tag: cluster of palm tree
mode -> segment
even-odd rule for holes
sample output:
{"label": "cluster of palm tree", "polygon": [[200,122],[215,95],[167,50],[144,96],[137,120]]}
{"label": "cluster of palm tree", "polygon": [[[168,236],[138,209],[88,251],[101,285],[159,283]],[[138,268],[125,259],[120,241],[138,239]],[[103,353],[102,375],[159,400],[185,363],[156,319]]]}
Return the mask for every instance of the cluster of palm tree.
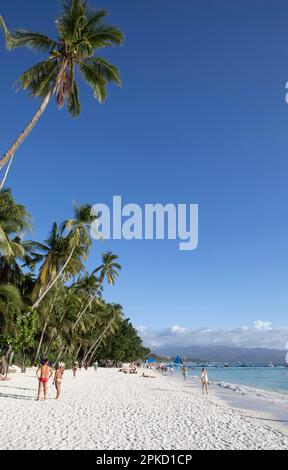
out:
{"label": "cluster of palm tree", "polygon": [[23,206],[17,204],[9,190],[1,190],[0,195],[0,346],[3,356],[8,360],[19,335],[23,335],[22,331],[17,331],[18,319],[28,315],[36,317],[34,324],[35,331],[25,354],[30,358],[30,362],[35,362],[41,357],[49,355],[55,363],[62,357],[69,357],[74,360],[83,360],[91,364],[99,347],[119,326],[124,318],[121,305],[104,302],[102,293],[106,281],[113,286],[121,269],[117,255],[110,252],[102,254],[102,261],[91,274],[84,271],[91,244],[90,227],[95,217],[91,215],[91,206],[74,207],[74,217],[59,225],[54,223],[48,238],[44,243],[24,240],[24,233],[31,228],[30,215]]}
{"label": "cluster of palm tree", "polygon": [[[119,326],[124,322],[122,309],[120,305],[105,302],[102,296],[105,281],[113,285],[121,268],[117,261],[117,256],[110,252],[102,255],[102,262],[90,273],[85,272],[85,265],[91,245],[90,228],[93,219],[89,205],[74,208],[74,217],[60,224],[54,223],[48,239],[42,243],[26,240],[23,235],[31,228],[31,216],[24,207],[16,203],[10,191],[3,189],[15,153],[32,131],[54,96],[59,109],[66,105],[69,113],[75,118],[81,114],[76,72],[91,86],[95,98],[101,103],[105,100],[107,84],[111,82],[121,85],[119,69],[98,54],[98,50],[108,47],[120,46],[123,42],[123,34],[118,28],[104,23],[106,11],[90,8],[86,0],[62,0],[62,14],[56,20],[57,38],[51,39],[46,34],[19,29],[11,32],[0,14],[0,23],[8,50],[25,47],[44,56],[41,61],[23,73],[18,81],[19,87],[30,92],[31,97],[41,98],[41,104],[30,122],[0,159],[0,170],[5,169],[0,186],[0,373],[7,371],[7,365],[13,354],[19,355],[33,363],[41,357],[49,355],[56,363],[60,357],[91,362],[100,348],[102,357],[105,353],[104,344],[118,328],[117,341],[110,345],[109,351],[116,360],[122,342]],[[130,323],[126,321],[127,340],[121,358],[129,351],[129,340],[137,353],[146,354],[140,339]]]}

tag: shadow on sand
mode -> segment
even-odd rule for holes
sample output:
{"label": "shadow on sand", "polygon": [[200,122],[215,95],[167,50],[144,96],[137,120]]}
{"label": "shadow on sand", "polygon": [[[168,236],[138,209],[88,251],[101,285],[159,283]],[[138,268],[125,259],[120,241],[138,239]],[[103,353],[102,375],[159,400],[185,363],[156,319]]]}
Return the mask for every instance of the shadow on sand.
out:
{"label": "shadow on sand", "polygon": [[1,383],[0,387],[0,391],[3,388],[17,389],[19,390],[30,391],[34,391],[35,389],[34,387],[33,389],[31,388],[18,387],[7,385],[2,385]]}
{"label": "shadow on sand", "polygon": [[3,393],[0,392],[0,398],[9,398],[22,400],[26,400],[35,401],[35,397],[28,396],[24,395],[17,395],[13,394]]}

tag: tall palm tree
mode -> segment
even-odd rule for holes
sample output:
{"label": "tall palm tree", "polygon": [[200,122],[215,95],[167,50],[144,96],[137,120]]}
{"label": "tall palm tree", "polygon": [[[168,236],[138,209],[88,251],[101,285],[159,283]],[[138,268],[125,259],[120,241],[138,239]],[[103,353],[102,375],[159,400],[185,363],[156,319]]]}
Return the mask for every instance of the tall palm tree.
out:
{"label": "tall palm tree", "polygon": [[107,304],[107,315],[106,324],[101,333],[95,340],[86,354],[84,358],[84,363],[88,358],[88,362],[90,363],[97,349],[101,343],[109,333],[114,333],[114,327],[119,321],[123,316],[122,306],[118,304]]}
{"label": "tall palm tree", "polygon": [[86,312],[98,295],[101,288],[102,288],[105,278],[107,278],[107,280],[110,285],[114,285],[117,277],[119,276],[119,271],[121,270],[121,266],[119,263],[115,262],[119,257],[111,252],[106,253],[102,254],[102,263],[99,267],[94,270],[92,274],[100,272],[99,280],[99,284],[94,294],[90,299],[88,303],[83,310],[79,314],[77,319],[73,327],[74,329],[84,314]]}
{"label": "tall palm tree", "polygon": [[[91,206],[85,205],[78,207],[74,205],[74,218],[66,221],[62,223],[60,230],[55,222],[53,225],[49,239],[43,244],[35,243],[36,246],[44,252],[43,258],[43,262],[39,270],[39,274],[34,291],[39,296],[31,308],[37,308],[53,287],[57,287],[50,303],[50,307],[45,315],[45,319],[35,355],[35,362],[39,356],[45,333],[48,326],[55,302],[59,293],[61,282],[75,276],[85,269],[81,260],[86,259],[91,243],[90,230],[90,225],[94,218],[91,214]],[[37,252],[32,262],[41,260],[41,255]]]}
{"label": "tall palm tree", "polygon": [[8,283],[12,281],[12,278],[16,279],[21,277],[20,267],[17,263],[17,259],[24,259],[31,248],[30,242],[23,242],[21,237],[24,232],[31,229],[31,217],[24,206],[16,203],[9,189],[4,191],[0,191],[0,282],[4,283]]}
{"label": "tall palm tree", "polygon": [[16,286],[8,285],[0,285],[0,343],[1,349],[0,370],[0,374],[7,375],[8,367],[8,360],[12,349],[11,342],[12,339],[15,335],[15,319],[17,314],[21,311],[22,303],[21,297],[19,291]]}
{"label": "tall palm tree", "polygon": [[84,277],[80,277],[77,281],[72,287],[78,295],[82,297],[81,309],[78,313],[76,320],[73,326],[74,329],[80,320],[83,307],[85,302],[87,298],[91,299],[96,291],[99,291],[99,295],[101,295],[101,291],[103,290],[103,286],[100,285],[100,280],[93,274],[85,273]]}
{"label": "tall palm tree", "polygon": [[108,14],[103,10],[95,10],[89,7],[86,0],[67,0],[63,5],[63,12],[56,22],[58,36],[57,39],[51,39],[44,34],[20,29],[10,33],[0,15],[0,23],[5,35],[7,48],[11,50],[20,47],[26,47],[36,52],[45,53],[49,56],[23,73],[19,80],[21,88],[29,90],[31,96],[43,98],[41,104],[33,118],[25,129],[10,147],[0,160],[0,170],[12,158],[17,150],[33,129],[52,98],[55,95],[58,108],[62,108],[65,103],[70,114],[74,117],[80,116],[80,104],[76,76],[76,67],[80,74],[91,87],[94,93],[94,97],[101,103],[105,101],[107,82],[113,82],[120,85],[121,81],[118,68],[101,56],[96,55],[99,49],[112,46],[120,46],[123,42],[123,34],[117,27],[105,24],[102,19]]}
{"label": "tall palm tree", "polygon": [[63,274],[65,280],[68,280],[70,276],[75,275],[85,268],[82,263],[82,258],[86,255],[83,247],[78,246],[78,249],[73,252],[74,256],[70,258],[69,263],[65,264],[70,253],[70,246],[69,239],[63,236],[61,229],[60,230],[56,222],[54,223],[48,239],[42,244],[39,243],[35,244],[42,253],[38,252],[32,260],[37,262],[42,261],[42,263],[39,269],[39,274],[35,288],[35,293],[38,293],[53,280],[64,265],[66,265]]}
{"label": "tall palm tree", "polygon": [[7,237],[6,241],[8,242],[9,249],[8,253],[4,248],[3,252],[0,247],[0,284],[9,284],[16,285],[20,288],[25,280],[25,275],[20,264],[27,260],[30,256],[31,250],[35,243],[27,241],[23,241],[21,237],[16,236],[12,238]]}
{"label": "tall palm tree", "polygon": [[[91,205],[84,205],[79,207],[75,206],[74,209],[75,214],[73,219],[67,220],[62,224],[60,242],[64,246],[65,256],[61,256],[59,260],[59,253],[52,257],[50,252],[46,255],[46,261],[48,257],[54,259],[54,264],[52,263],[49,269],[52,275],[50,275],[50,282],[45,285],[44,293],[41,291],[38,298],[32,307],[33,309],[37,308],[43,299],[51,289],[65,273],[69,269],[70,265],[75,257],[86,259],[91,244],[90,227],[96,216],[91,215]],[[49,265],[49,264],[44,265],[41,274],[42,278],[46,279],[46,273]],[[73,275],[77,275],[77,270],[74,265]],[[78,272],[82,269],[82,265],[78,263],[79,268]],[[69,233],[64,238],[63,234],[67,232]],[[55,268],[55,263],[56,263],[59,269]]]}

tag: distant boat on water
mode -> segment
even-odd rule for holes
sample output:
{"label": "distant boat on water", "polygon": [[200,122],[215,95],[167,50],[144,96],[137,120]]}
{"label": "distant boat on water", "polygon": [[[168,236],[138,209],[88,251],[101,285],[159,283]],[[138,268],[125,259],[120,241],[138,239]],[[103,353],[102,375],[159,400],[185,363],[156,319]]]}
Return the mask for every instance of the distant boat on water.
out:
{"label": "distant boat on water", "polygon": [[183,365],[183,363],[182,358],[178,355],[177,355],[174,360],[173,363],[173,364],[178,365]]}

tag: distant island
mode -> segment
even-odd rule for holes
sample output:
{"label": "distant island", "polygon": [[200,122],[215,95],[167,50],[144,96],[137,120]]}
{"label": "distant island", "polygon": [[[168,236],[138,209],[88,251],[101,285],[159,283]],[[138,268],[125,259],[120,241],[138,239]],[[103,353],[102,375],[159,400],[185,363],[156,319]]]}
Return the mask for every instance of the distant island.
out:
{"label": "distant island", "polygon": [[285,359],[286,351],[277,349],[259,348],[245,348],[225,346],[194,346],[192,345],[188,347],[175,346],[171,347],[165,347],[154,350],[155,355],[164,358],[168,358],[168,362],[179,353],[187,362],[222,362],[227,363],[236,362],[256,364],[267,364],[271,363],[275,365],[285,365]]}

